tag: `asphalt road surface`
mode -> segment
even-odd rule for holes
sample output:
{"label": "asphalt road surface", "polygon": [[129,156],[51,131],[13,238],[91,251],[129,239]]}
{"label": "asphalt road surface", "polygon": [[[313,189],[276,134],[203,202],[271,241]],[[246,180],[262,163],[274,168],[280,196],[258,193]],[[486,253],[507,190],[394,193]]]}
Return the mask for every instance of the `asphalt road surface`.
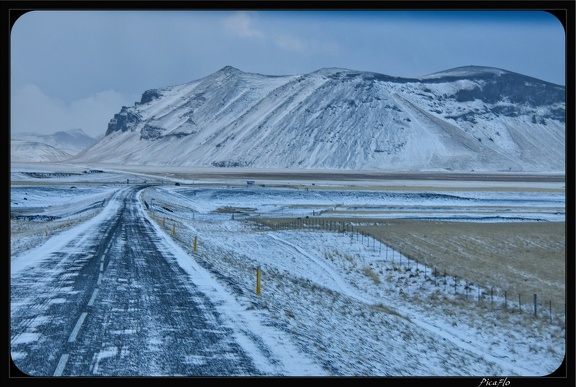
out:
{"label": "asphalt road surface", "polygon": [[251,359],[234,340],[234,335],[219,320],[218,312],[208,298],[198,289],[175,261],[175,257],[160,244],[153,227],[143,215],[137,196],[142,186],[123,189],[114,197],[118,210],[95,227],[68,241],[65,247],[45,251],[46,257],[41,264],[11,276],[11,348],[14,364],[25,374],[35,376],[149,376],[160,375],[207,376],[260,375]]}

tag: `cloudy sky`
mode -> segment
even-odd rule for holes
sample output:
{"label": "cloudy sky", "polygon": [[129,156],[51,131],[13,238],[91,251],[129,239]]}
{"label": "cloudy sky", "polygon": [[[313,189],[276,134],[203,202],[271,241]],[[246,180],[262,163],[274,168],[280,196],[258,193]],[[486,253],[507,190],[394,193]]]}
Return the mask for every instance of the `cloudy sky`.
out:
{"label": "cloudy sky", "polygon": [[145,90],[185,83],[202,78],[229,64],[243,71],[271,75],[306,74],[324,67],[336,67],[376,72],[392,76],[415,77],[466,65],[492,66],[565,86],[565,31],[557,17],[542,11],[410,11],[388,10],[356,11],[263,11],[205,11],[201,10],[177,11],[58,11],[28,12],[15,21],[10,35],[11,107],[11,132],[13,139],[18,132],[50,133],[79,128],[95,138],[104,135],[109,120],[124,106],[132,106]]}

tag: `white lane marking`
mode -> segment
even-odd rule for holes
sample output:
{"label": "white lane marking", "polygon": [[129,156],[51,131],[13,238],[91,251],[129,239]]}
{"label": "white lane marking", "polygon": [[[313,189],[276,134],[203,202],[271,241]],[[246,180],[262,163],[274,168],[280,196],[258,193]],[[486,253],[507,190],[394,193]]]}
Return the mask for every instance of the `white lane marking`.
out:
{"label": "white lane marking", "polygon": [[60,358],[59,362],[57,366],[53,376],[61,376],[62,374],[69,357],[69,354],[63,354]]}
{"label": "white lane marking", "polygon": [[82,324],[87,315],[87,313],[85,312],[83,313],[82,313],[75,326],[68,340],[68,342],[74,342]]}
{"label": "white lane marking", "polygon": [[89,301],[88,306],[92,306],[99,291],[99,289],[95,289],[90,300]]}

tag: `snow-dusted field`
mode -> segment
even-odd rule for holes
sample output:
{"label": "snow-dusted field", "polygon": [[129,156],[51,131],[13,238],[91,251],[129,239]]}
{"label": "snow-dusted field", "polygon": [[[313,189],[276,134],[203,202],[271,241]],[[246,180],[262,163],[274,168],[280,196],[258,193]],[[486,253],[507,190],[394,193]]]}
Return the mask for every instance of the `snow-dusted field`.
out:
{"label": "snow-dusted field", "polygon": [[[396,251],[393,262],[383,247],[361,241],[353,233],[324,230],[290,229],[274,230],[252,221],[259,218],[316,218],[345,212],[347,217],[409,218],[440,217],[447,220],[472,222],[519,221],[563,222],[565,218],[563,184],[551,184],[536,190],[500,187],[496,190],[459,190],[456,183],[453,189],[433,191],[410,188],[385,190],[337,189],[300,182],[297,187],[278,187],[267,183],[247,186],[245,181],[181,181],[183,185],[165,184],[150,187],[142,191],[141,198],[147,216],[156,223],[162,236],[182,249],[180,264],[195,279],[191,259],[206,271],[205,276],[216,282],[243,307],[242,311],[230,310],[223,304],[222,313],[238,333],[238,341],[254,327],[267,327],[262,334],[292,351],[271,353],[286,365],[286,376],[473,376],[479,378],[501,376],[540,376],[552,373],[560,366],[565,354],[565,316],[561,314],[532,316],[529,307],[522,314],[462,300],[464,284],[438,283],[421,261],[418,266]],[[41,170],[37,165],[12,169],[11,210],[23,218],[12,221],[11,248],[11,269],[19,271],[35,263],[22,260],[32,248],[38,249],[59,233],[74,233],[74,228],[100,211],[114,192],[129,182],[154,183],[158,177],[126,175],[120,172],[84,173],[73,175],[30,175]],[[256,268],[261,270],[261,295],[256,294]],[[299,353],[312,361],[312,365],[293,358]],[[487,290],[473,287],[471,294]],[[505,300],[495,299],[494,304],[502,305]],[[511,310],[515,301],[507,300]]]}

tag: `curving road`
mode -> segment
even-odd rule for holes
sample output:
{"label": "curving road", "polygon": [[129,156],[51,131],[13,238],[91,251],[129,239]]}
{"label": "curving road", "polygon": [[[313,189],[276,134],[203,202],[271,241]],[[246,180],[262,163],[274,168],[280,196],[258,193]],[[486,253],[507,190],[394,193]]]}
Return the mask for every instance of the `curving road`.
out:
{"label": "curving road", "polygon": [[153,227],[145,217],[137,196],[143,186],[122,189],[113,198],[103,213],[111,214],[94,227],[70,238],[63,247],[48,248],[41,264],[11,275],[11,351],[14,364],[25,374],[33,376],[152,376],[159,375],[210,376],[261,375],[252,360],[234,340],[234,334],[219,321],[219,315],[211,301],[199,290],[176,262],[176,258],[162,245]]}

